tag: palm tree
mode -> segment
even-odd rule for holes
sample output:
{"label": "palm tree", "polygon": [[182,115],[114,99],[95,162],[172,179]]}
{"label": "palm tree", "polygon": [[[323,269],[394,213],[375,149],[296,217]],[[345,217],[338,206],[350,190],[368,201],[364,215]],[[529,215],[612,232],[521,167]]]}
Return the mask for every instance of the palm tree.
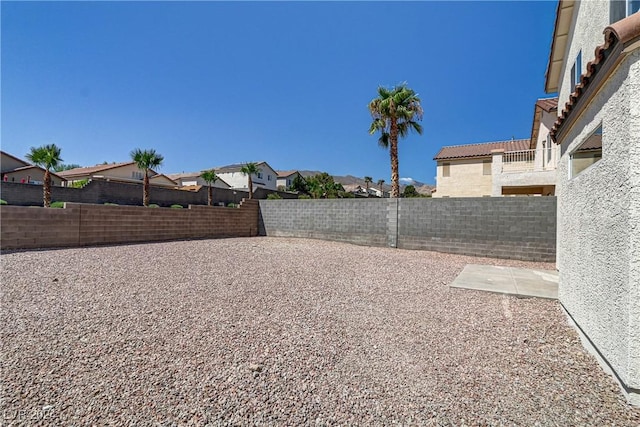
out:
{"label": "palm tree", "polygon": [[144,150],[137,148],[130,153],[132,160],[136,163],[138,168],[144,170],[143,183],[143,205],[147,207],[150,199],[149,192],[149,177],[148,173],[149,169],[155,168],[160,166],[164,160],[164,157],[152,149]]}
{"label": "palm tree", "polygon": [[369,196],[369,184],[373,182],[372,177],[368,176],[365,176],[364,179],[366,186],[366,192],[368,198]]}
{"label": "palm tree", "polygon": [[392,191],[390,196],[395,198],[399,197],[398,138],[407,136],[411,129],[422,135],[422,126],[414,120],[422,120],[423,112],[418,95],[404,83],[391,89],[378,87],[378,96],[369,103],[368,107],[373,119],[369,131],[370,135],[380,130],[379,145],[390,150]]}
{"label": "palm tree", "polygon": [[54,144],[50,144],[39,147],[31,147],[30,152],[26,156],[26,158],[35,164],[45,169],[43,181],[43,207],[50,207],[51,201],[51,169],[57,167],[62,161],[61,156],[61,149]]}
{"label": "palm tree", "polygon": [[202,172],[200,176],[208,185],[208,206],[212,206],[212,184],[216,182],[219,178],[213,169],[209,170],[207,170]]}
{"label": "palm tree", "polygon": [[384,197],[384,191],[383,186],[385,182],[385,180],[383,179],[379,179],[377,182],[379,188],[381,193],[381,196],[379,197]]}
{"label": "palm tree", "polygon": [[261,170],[256,163],[250,163],[245,163],[241,169],[241,173],[248,176],[249,199],[253,199],[253,187],[252,174],[258,174]]}

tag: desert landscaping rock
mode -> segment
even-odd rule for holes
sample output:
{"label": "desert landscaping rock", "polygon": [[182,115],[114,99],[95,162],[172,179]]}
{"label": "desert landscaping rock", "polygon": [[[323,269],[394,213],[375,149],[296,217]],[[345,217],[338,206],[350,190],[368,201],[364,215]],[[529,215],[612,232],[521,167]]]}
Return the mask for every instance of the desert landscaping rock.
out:
{"label": "desert landscaping rock", "polygon": [[447,287],[467,263],[551,269],[553,265],[371,247],[300,239],[248,238],[4,253],[1,258],[2,425],[435,425],[639,426],[640,410],[627,405],[615,383],[583,348],[556,301],[513,297]]}

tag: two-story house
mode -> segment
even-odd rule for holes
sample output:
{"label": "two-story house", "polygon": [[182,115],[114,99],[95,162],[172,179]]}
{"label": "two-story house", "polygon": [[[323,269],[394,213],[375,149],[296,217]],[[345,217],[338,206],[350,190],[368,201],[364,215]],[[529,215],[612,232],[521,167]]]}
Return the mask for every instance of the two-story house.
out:
{"label": "two-story house", "polygon": [[[231,186],[231,188],[246,191],[248,191],[248,176],[241,172],[242,167],[246,164],[242,163],[243,164],[235,164],[213,168],[218,176]],[[254,191],[259,187],[275,191],[277,188],[277,172],[266,162],[262,161],[256,163],[260,172],[252,175],[252,180]]]}
{"label": "two-story house", "polygon": [[[201,176],[201,172],[184,172],[182,173],[170,174],[166,175],[171,179],[176,182],[179,187],[191,187],[208,186],[208,184]],[[213,184],[212,182],[212,187],[217,188],[227,189],[231,188],[229,184],[225,182],[222,178],[218,177],[218,178]]]}
{"label": "two-story house", "polygon": [[564,309],[582,335],[585,346],[593,351],[599,361],[617,379],[630,402],[640,406],[640,11],[640,0],[610,1],[561,1],[558,5],[552,45],[547,69],[545,87],[548,92],[558,92],[560,106],[557,119],[551,130],[551,135],[561,152],[557,173],[558,223],[558,241],[559,299]]}
{"label": "two-story house", "polygon": [[304,179],[302,175],[296,170],[292,170],[288,171],[277,171],[277,188],[281,190],[285,191],[289,190],[293,183],[296,178],[300,179]]}
{"label": "two-story house", "polygon": [[443,147],[434,158],[437,163],[437,190],[432,197],[492,197],[523,195],[554,195],[556,178],[557,150],[550,138],[549,134],[557,115],[557,98],[538,99],[534,107],[533,124],[530,138]]}

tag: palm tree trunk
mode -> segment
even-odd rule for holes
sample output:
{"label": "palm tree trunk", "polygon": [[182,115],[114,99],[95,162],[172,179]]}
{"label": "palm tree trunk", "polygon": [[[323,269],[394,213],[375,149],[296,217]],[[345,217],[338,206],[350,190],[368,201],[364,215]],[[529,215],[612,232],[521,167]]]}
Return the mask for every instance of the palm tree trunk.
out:
{"label": "palm tree trunk", "polygon": [[391,177],[392,185],[391,198],[398,198],[400,193],[399,190],[399,179],[398,144],[398,128],[396,119],[392,119],[391,122],[389,140],[390,138],[390,149],[391,171]]}
{"label": "palm tree trunk", "polygon": [[208,188],[208,206],[212,206],[212,187],[209,183]]}
{"label": "palm tree trunk", "polygon": [[253,197],[253,185],[251,176],[249,173],[248,178],[249,195],[249,199],[252,199]]}
{"label": "palm tree trunk", "polygon": [[149,181],[148,172],[146,169],[144,173],[143,186],[143,205],[148,208],[150,200],[149,189]]}
{"label": "palm tree trunk", "polygon": [[44,173],[43,188],[43,203],[44,207],[50,207],[51,203],[51,176],[50,172],[47,168]]}

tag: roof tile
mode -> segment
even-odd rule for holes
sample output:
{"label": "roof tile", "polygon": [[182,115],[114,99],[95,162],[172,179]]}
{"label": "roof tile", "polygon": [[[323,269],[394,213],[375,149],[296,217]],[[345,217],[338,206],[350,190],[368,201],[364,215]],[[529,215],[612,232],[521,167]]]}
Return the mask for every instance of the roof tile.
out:
{"label": "roof tile", "polygon": [[529,149],[530,139],[520,139],[516,140],[512,140],[491,142],[443,147],[440,151],[434,158],[434,160],[482,157],[491,156],[491,151],[497,149],[503,149],[506,151],[519,151]]}

